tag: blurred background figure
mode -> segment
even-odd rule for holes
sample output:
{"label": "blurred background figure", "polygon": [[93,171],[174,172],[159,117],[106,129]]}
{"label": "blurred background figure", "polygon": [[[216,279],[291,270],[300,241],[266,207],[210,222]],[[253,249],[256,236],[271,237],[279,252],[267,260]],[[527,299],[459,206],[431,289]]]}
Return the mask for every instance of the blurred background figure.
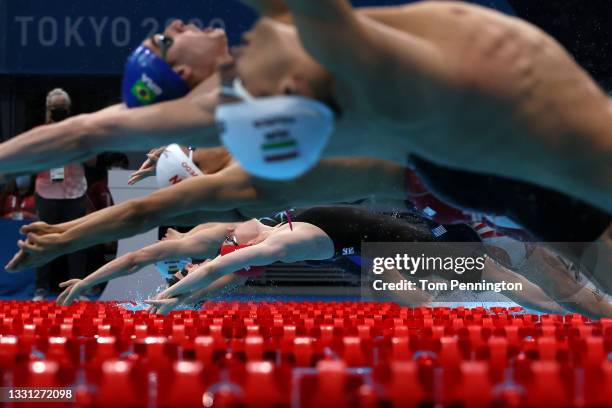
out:
{"label": "blurred background figure", "polygon": [[[115,204],[108,185],[108,172],[112,169],[127,169],[129,165],[129,159],[125,154],[113,152],[106,152],[99,155],[94,159],[87,162],[85,168],[85,173],[88,187],[86,195],[87,197],[87,214],[109,207]],[[117,256],[118,242],[116,241],[94,246],[85,250],[86,252],[86,275],[98,269],[107,263],[113,260]],[[95,300],[99,298],[106,287],[106,282],[90,289],[86,296],[91,300]]]}
{"label": "blurred background figure", "polygon": [[0,194],[0,214],[3,218],[20,221],[25,220],[37,220],[37,214],[34,193],[35,177],[28,175],[18,177],[6,186]]}
{"label": "blurred background figure", "polygon": [[[35,191],[36,195],[36,206],[40,220],[52,224],[63,223],[86,215],[87,207],[87,183],[84,164],[80,163],[74,163],[39,173],[36,179]],[[83,278],[87,272],[86,250],[77,252],[61,257],[38,269],[36,273],[36,288],[33,300],[45,300],[52,291],[57,292],[57,281],[66,278]],[[71,113],[71,99],[67,92],[57,87],[48,93],[46,99],[46,105],[45,124],[58,123],[69,117]]]}
{"label": "blurred background figure", "polygon": [[[1,265],[10,258],[9,254],[1,251],[11,251],[15,246],[15,238],[19,237],[18,230],[21,226],[37,219],[34,190],[35,182],[35,176],[23,175],[8,183],[0,192],[0,229],[2,233],[0,237],[0,251]],[[35,270],[29,270],[22,274],[9,274],[0,270],[0,299],[12,299],[27,300],[32,299],[35,284]]]}

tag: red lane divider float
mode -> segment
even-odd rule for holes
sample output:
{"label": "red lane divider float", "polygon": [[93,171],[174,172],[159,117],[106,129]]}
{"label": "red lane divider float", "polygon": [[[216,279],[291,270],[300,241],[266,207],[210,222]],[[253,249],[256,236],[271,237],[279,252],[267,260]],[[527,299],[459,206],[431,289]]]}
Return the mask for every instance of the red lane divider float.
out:
{"label": "red lane divider float", "polygon": [[2,387],[72,387],[77,397],[70,407],[341,407],[345,406],[560,407],[612,407],[612,319],[593,321],[577,315],[530,315],[517,308],[405,308],[392,303],[326,302],[216,302],[206,303],[200,311],[179,311],[165,317],[122,309],[115,303],[77,303],[70,307],[59,307],[52,303],[0,301],[0,379]]}

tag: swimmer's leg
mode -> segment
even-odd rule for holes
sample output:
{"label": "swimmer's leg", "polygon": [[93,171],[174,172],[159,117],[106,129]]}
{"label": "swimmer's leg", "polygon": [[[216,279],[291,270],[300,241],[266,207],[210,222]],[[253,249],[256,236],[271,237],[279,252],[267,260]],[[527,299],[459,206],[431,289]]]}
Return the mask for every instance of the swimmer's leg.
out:
{"label": "swimmer's leg", "polygon": [[567,263],[562,261],[558,254],[539,244],[520,268],[518,272],[541,288],[555,301],[570,311],[593,317],[612,316],[612,304],[609,299],[609,295],[601,292],[589,281],[587,276],[581,275],[576,278],[573,271],[568,268]]}
{"label": "swimmer's leg", "polygon": [[482,279],[493,282],[499,282],[520,283],[523,289],[519,291],[501,291],[502,294],[521,306],[525,308],[547,313],[565,314],[566,310],[558,304],[538,286],[527,279],[523,276],[506,268],[489,258],[487,258],[483,272]]}
{"label": "swimmer's leg", "polygon": [[[600,237],[587,248],[583,255],[584,260],[592,266],[592,270],[587,273],[594,284],[605,293],[612,296],[612,226],[610,226]],[[594,259],[594,262],[588,262],[589,259]]]}

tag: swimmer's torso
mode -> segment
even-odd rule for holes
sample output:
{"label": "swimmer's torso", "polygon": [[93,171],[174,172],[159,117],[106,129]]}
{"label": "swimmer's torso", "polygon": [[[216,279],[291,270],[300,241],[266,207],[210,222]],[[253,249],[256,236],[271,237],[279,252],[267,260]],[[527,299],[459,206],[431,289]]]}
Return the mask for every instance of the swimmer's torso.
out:
{"label": "swimmer's torso", "polygon": [[[539,154],[545,144],[554,150],[567,152],[574,143],[580,151],[579,140],[608,145],[612,139],[609,122],[612,117],[607,97],[554,40],[538,29],[519,20],[475,6],[448,2],[424,2],[400,8],[379,9],[372,13],[376,20],[431,43],[439,52],[439,69],[423,68],[422,75],[427,79],[426,98],[417,97],[419,104],[409,102],[416,98],[409,87],[401,88],[405,95],[405,102],[398,101],[398,92],[382,92],[398,86],[383,77],[370,83],[365,93],[339,81],[339,97],[342,104],[348,107],[338,131],[350,135],[359,130],[387,138],[390,142],[381,148],[381,154],[397,160],[393,152],[408,150],[430,158],[445,158],[443,164],[469,168],[475,162],[474,170],[490,170],[492,174],[508,175],[499,162],[504,160],[503,152],[508,151],[508,160],[521,156],[526,170],[536,161],[553,160]],[[491,150],[502,153],[491,159],[481,153]],[[419,144],[410,143],[415,136],[419,138]],[[377,115],[381,120],[372,121]]]}

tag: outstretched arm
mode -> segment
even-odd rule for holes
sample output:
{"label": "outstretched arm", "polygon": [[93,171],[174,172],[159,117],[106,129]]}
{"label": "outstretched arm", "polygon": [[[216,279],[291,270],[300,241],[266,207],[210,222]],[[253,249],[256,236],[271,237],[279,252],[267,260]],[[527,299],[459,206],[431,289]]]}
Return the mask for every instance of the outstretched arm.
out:
{"label": "outstretched arm", "polygon": [[306,260],[314,260],[329,259],[334,253],[333,244],[329,238],[317,228],[313,228],[307,224],[295,225],[293,231],[287,228],[275,232],[259,244],[238,250],[224,256],[220,256],[196,269],[175,285],[160,293],[156,299],[161,300],[175,297],[207,287],[221,277],[241,269],[253,266],[265,266],[277,261],[290,262],[296,262]]}
{"label": "outstretched arm", "polygon": [[356,15],[347,1],[341,0],[325,0],[321,1],[297,0],[284,0],[291,12],[293,20],[298,29],[302,43],[308,52],[320,63],[333,73],[354,73],[359,60],[364,59],[367,46],[357,47],[353,46],[365,35]]}
{"label": "outstretched arm", "polygon": [[[450,81],[453,77],[444,55],[436,45],[403,29],[377,21],[387,15],[379,10],[354,11],[347,0],[284,0],[290,9],[302,43],[308,53],[331,73],[338,89],[350,92],[351,98],[360,100],[360,106],[372,115],[394,122],[405,123],[409,122],[420,123],[437,108],[432,103],[439,91],[440,84]],[[403,159],[385,150],[378,152],[375,145],[365,140],[367,135],[357,133],[357,142],[355,132],[344,128],[345,123],[341,118],[338,122],[338,130],[331,139],[324,153],[327,157],[347,155],[366,154],[399,161]],[[423,150],[424,140],[413,141],[407,138],[407,149],[419,153]],[[393,7],[388,12],[400,13],[401,9]],[[364,151],[364,146],[370,146],[369,154]],[[402,100],[402,104],[397,105],[397,100]]]}
{"label": "outstretched arm", "polygon": [[[382,75],[390,83],[414,86],[413,91],[419,91],[422,87],[420,76],[426,75],[445,75],[445,67],[438,49],[428,42],[385,24],[380,24],[375,20],[383,20],[387,14],[378,9],[354,10],[347,0],[323,0],[319,1],[299,0],[284,0],[291,12],[302,42],[309,53],[320,63],[340,78],[363,85],[362,81],[377,73]],[[389,12],[399,12],[396,7]]]}
{"label": "outstretched arm", "polygon": [[248,278],[234,274],[229,274],[218,279],[206,288],[198,290],[188,294],[182,295],[176,298],[165,299],[158,301],[147,301],[151,306],[149,312],[154,313],[165,315],[167,314],[182,304],[187,305],[195,304],[207,300],[222,296],[235,288],[244,284]]}
{"label": "outstretched arm", "polygon": [[219,256],[213,260],[202,264],[174,285],[163,291],[153,298],[145,302],[151,306],[151,311],[160,314],[166,314],[181,304],[187,304],[194,303],[205,297],[209,292],[216,289],[218,285],[223,286],[231,280],[232,272],[253,266],[264,266],[280,260],[284,255],[284,246],[273,244],[265,241],[256,245],[238,250],[224,256]]}
{"label": "outstretched arm", "polygon": [[248,278],[234,274],[229,274],[218,279],[206,288],[194,292],[185,298],[183,303],[188,304],[194,304],[221,295],[225,292],[232,290],[232,289],[245,283]]}
{"label": "outstretched arm", "polygon": [[236,251],[224,256],[220,256],[209,262],[203,264],[198,268],[190,273],[176,284],[160,293],[156,298],[158,300],[168,299],[206,288],[218,279],[226,275],[241,269],[253,266],[265,266],[280,260],[284,257],[285,251],[285,246],[281,243],[271,243],[264,241],[262,243]]}
{"label": "outstretched arm", "polygon": [[249,194],[248,188],[241,188],[240,179],[233,178],[233,172],[229,169],[214,175],[204,175],[188,179],[176,185],[161,189],[143,198],[129,201],[96,213],[84,222],[62,234],[62,240],[66,243],[74,244],[81,248],[87,247],[98,243],[110,241],[143,232],[174,218],[195,212],[199,210],[210,212],[219,211],[222,215],[228,210],[238,207],[242,197]]}
{"label": "outstretched arm", "polygon": [[[100,243],[107,242],[140,233],[163,223],[175,225],[191,225],[205,221],[219,221],[230,222],[242,220],[241,215],[232,210],[240,208],[242,214],[252,217],[264,216],[294,206],[307,206],[354,201],[374,195],[387,198],[400,199],[404,197],[404,169],[400,166],[382,160],[363,158],[359,160],[341,158],[325,159],[311,171],[296,181],[284,183],[255,180],[238,165],[233,165],[213,175],[205,175],[186,180],[178,184],[158,191],[144,198],[130,201],[105,209],[69,223],[55,226],[38,223],[22,228],[22,232],[31,234],[28,241],[20,244],[30,256],[28,262],[20,254],[8,265],[9,269],[21,269],[41,264],[63,254]],[[322,187],[320,181],[323,177],[326,181],[326,186]],[[55,235],[39,236],[39,232],[45,234],[50,233]]]}
{"label": "outstretched arm", "polygon": [[[159,190],[144,198],[129,201],[91,214],[83,218],[80,223],[73,222],[71,228],[63,232],[41,236],[29,232],[26,242],[21,240],[18,244],[22,250],[6,267],[10,270],[18,270],[46,263],[58,256],[97,244],[112,241],[144,232],[167,221],[186,214],[190,214],[202,208],[206,209],[211,220],[215,220],[215,215],[224,217],[238,214],[226,211],[238,207],[243,199],[252,193],[251,186],[244,180],[249,176],[240,168],[235,166],[213,175],[205,175],[192,178],[170,187]],[[230,218],[222,221],[236,221]],[[200,211],[197,215],[206,215]]]}
{"label": "outstretched arm", "polygon": [[82,280],[74,279],[60,285],[66,288],[57,300],[60,305],[69,305],[83,292],[96,285],[124,276],[134,273],[148,265],[161,261],[170,260],[177,260],[190,257],[211,258],[216,256],[219,247],[223,241],[228,227],[235,224],[214,223],[208,225],[193,234],[180,239],[161,241],[141,249],[124,255],[108,263]]}
{"label": "outstretched arm", "polygon": [[291,20],[289,10],[283,1],[284,0],[240,0],[245,4],[253,8],[262,16],[270,17],[282,21],[287,21]]}
{"label": "outstretched arm", "polygon": [[[33,254],[31,263],[18,259],[10,264],[9,269],[21,263],[20,269],[36,265],[49,260],[47,256],[36,261],[37,246],[46,247],[52,244],[61,252],[52,253],[53,257],[99,243],[112,241],[142,232],[163,223],[170,225],[190,225],[206,221],[217,221],[230,222],[244,220],[234,209],[240,208],[242,213],[251,217],[264,216],[294,206],[307,206],[354,201],[374,195],[387,198],[400,199],[404,198],[404,167],[380,160],[365,158],[358,160],[342,158],[325,159],[311,171],[296,181],[284,183],[254,180],[239,165],[233,165],[218,173],[192,178],[170,187],[158,191],[142,199],[132,200],[97,212],[75,221],[57,226],[49,226],[37,223],[22,228],[22,232],[35,234],[29,238],[34,243],[25,249]],[[58,233],[51,237],[38,237],[39,233]],[[320,181],[323,177],[326,181],[326,186],[322,187]]]}
{"label": "outstretched arm", "polygon": [[[205,211],[195,211],[175,217],[169,218],[163,222],[167,225],[190,227],[201,223],[218,222],[238,222],[248,220],[242,214],[235,210],[219,211]],[[39,236],[53,234],[61,234],[80,225],[90,221],[97,217],[109,217],[109,213],[103,213],[104,209],[98,211],[72,221],[60,224],[51,225],[40,221],[25,225],[21,227],[20,232],[25,235],[32,233]]]}
{"label": "outstretched arm", "polygon": [[[214,92],[206,95],[189,95],[181,99],[135,109],[106,109],[95,113],[77,116],[60,123],[36,128],[18,136],[0,145],[0,174],[7,173],[37,172],[67,163],[83,161],[102,151],[125,151],[147,149],[173,142],[198,146],[212,146],[219,145],[214,120],[214,109],[217,97]],[[192,93],[198,93],[196,88]]]}

